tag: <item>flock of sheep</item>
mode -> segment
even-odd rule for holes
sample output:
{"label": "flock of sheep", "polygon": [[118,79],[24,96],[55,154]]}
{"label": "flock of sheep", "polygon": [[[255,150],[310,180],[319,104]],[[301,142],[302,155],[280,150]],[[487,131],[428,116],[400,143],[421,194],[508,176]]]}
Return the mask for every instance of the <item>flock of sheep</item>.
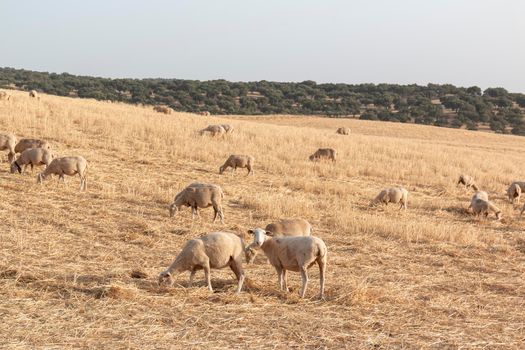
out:
{"label": "flock of sheep", "polygon": [[[322,239],[311,235],[312,227],[307,220],[294,218],[282,220],[268,224],[265,228],[251,228],[248,232],[254,239],[248,246],[240,235],[230,232],[213,232],[187,242],[180,253],[169,267],[159,275],[159,284],[174,285],[174,274],[190,270],[189,287],[197,270],[203,269],[208,288],[212,292],[210,270],[230,267],[238,281],[237,292],[241,291],[245,277],[242,260],[244,255],[248,264],[253,262],[258,250],[262,250],[277,272],[281,290],[288,291],[286,277],[288,271],[300,272],[302,279],[301,297],[305,296],[308,280],[307,269],[317,263],[320,273],[320,297],[324,298],[325,273],[327,262],[327,248]],[[88,163],[85,158],[78,156],[55,158],[52,153],[49,143],[43,140],[26,138],[19,140],[12,134],[0,134],[0,150],[7,150],[11,173],[22,173],[28,167],[46,165],[45,169],[37,177],[38,184],[51,175],[56,175],[65,182],[64,175],[72,176],[78,174],[80,178],[80,190],[85,190],[87,185],[86,175]],[[214,207],[214,223],[218,218],[224,223],[222,204],[224,193],[219,185],[195,182],[189,185],[176,195],[169,209],[170,216],[174,217],[183,206],[191,207],[193,220],[198,214],[198,208]],[[501,219],[501,211],[489,200],[486,192],[480,191],[472,177],[467,175],[461,175],[457,183],[476,190],[469,207],[474,214],[487,216],[491,212],[495,213],[497,220]],[[408,191],[400,186],[382,190],[371,202],[370,205],[394,203],[400,205],[400,209],[407,210],[408,200]],[[252,176],[255,158],[249,155],[230,155],[219,169],[220,175],[231,166],[233,173],[238,168],[245,168]],[[200,135],[222,136],[233,132],[234,128],[226,124],[209,126],[199,131]],[[335,162],[337,157],[337,151],[331,148],[320,148],[308,158],[312,161],[327,160]],[[513,182],[508,189],[508,197],[511,202],[518,200],[525,187],[525,182]],[[156,105],[155,111],[170,114],[171,110]],[[351,131],[346,128],[339,128],[336,133],[347,136]],[[5,92],[0,92],[0,99],[9,99]],[[30,91],[30,97],[38,98],[36,91]],[[520,212],[525,211],[525,204]]]}

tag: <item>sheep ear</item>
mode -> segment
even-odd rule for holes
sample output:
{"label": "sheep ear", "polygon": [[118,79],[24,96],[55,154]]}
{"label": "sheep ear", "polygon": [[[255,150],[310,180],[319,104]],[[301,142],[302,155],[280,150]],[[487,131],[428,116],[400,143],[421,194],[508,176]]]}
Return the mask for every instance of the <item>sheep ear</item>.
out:
{"label": "sheep ear", "polygon": [[268,236],[274,236],[274,233],[270,231],[266,231],[265,234]]}

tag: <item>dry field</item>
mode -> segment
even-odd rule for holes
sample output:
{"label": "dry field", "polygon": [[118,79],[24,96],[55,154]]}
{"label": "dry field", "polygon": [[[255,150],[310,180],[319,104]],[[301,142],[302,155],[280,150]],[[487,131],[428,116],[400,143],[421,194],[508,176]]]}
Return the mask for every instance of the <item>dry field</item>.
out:
{"label": "dry field", "polygon": [[[22,137],[39,137],[50,140],[57,155],[83,155],[89,162],[87,192],[78,193],[79,177],[67,178],[66,186],[52,178],[37,186],[35,174],[11,175],[3,152],[0,167],[0,338],[3,348],[104,348],[108,349],[227,348],[352,348],[516,349],[525,347],[525,218],[519,219],[519,207],[505,202],[505,189],[512,180],[525,179],[525,138],[414,125],[287,116],[217,118],[178,113],[169,116],[155,112],[150,108],[42,95],[39,101],[17,91],[10,101],[0,101],[0,130]],[[157,286],[157,274],[170,264],[186,240],[212,230],[243,231],[281,217],[306,217],[329,248],[326,301],[318,301],[318,271],[313,266],[306,300],[299,299],[300,276],[296,273],[289,274],[290,294],[278,291],[276,273],[260,254],[255,265],[245,266],[247,279],[243,293],[235,294],[236,283],[230,269],[211,271],[215,293],[207,292],[201,271],[197,274],[197,286],[186,290],[188,274],[180,275],[174,288]],[[192,181],[212,182],[224,187],[226,225],[211,223],[213,209],[201,210],[201,218],[192,222],[190,209],[183,210],[175,219],[168,216],[168,206],[176,193]],[[456,186],[455,181],[462,171],[473,175],[503,211],[503,221],[476,219],[464,213],[473,192]],[[368,203],[384,186],[403,185],[410,191],[409,210],[401,213],[395,206],[369,208]],[[230,153],[247,153],[256,156],[255,176],[245,177],[245,170],[219,175],[218,168]],[[219,121],[231,123],[237,130],[223,140],[197,136],[196,130]],[[337,164],[307,162],[307,156],[321,146],[337,148],[340,157]],[[334,134],[337,126],[348,126],[353,131],[348,137]]]}

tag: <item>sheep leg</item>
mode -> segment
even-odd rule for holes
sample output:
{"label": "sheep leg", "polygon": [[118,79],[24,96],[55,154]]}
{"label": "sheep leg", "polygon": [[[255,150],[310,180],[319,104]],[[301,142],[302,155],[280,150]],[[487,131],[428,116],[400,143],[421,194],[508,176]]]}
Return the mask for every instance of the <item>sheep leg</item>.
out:
{"label": "sheep leg", "polygon": [[190,273],[189,279],[188,288],[191,288],[192,286],[194,277],[196,273],[196,269],[192,269]]}
{"label": "sheep leg", "polygon": [[277,270],[278,277],[278,281],[280,290],[283,290],[283,271],[282,267],[278,266],[275,266],[276,272]]}
{"label": "sheep leg", "polygon": [[289,292],[289,289],[287,285],[287,271],[288,270],[284,269],[282,271],[281,277],[282,275],[282,284],[281,289],[282,289],[287,292]]}
{"label": "sheep leg", "polygon": [[324,295],[325,277],[326,267],[326,263],[325,259],[321,258],[317,260],[319,261],[318,262],[320,274],[320,299],[324,299]]}
{"label": "sheep leg", "polygon": [[194,220],[197,213],[197,208],[192,206],[192,220]]}
{"label": "sheep leg", "polygon": [[31,174],[33,174],[33,170],[34,166],[33,163],[30,163],[31,169]]}
{"label": "sheep leg", "polygon": [[236,276],[236,277],[238,281],[237,293],[241,292],[242,287],[245,277],[241,262],[234,259],[233,258],[230,264],[230,267]]}
{"label": "sheep leg", "polygon": [[300,269],[302,279],[301,298],[304,298],[307,287],[308,282],[308,278],[305,266],[301,266],[301,271]]}
{"label": "sheep leg", "polygon": [[211,283],[210,268],[209,261],[207,261],[206,264],[203,265],[204,272],[207,285],[210,292],[213,292],[213,289]]}

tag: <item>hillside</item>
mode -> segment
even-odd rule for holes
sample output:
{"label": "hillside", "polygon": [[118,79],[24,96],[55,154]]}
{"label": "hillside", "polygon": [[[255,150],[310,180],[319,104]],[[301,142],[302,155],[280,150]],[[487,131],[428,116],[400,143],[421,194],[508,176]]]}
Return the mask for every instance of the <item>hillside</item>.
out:
{"label": "hillside", "polygon": [[[22,136],[48,139],[58,155],[83,155],[89,163],[87,192],[78,193],[79,177],[67,177],[65,186],[53,178],[37,186],[36,174],[10,175],[5,152],[0,167],[0,337],[9,348],[238,348],[520,348],[525,340],[524,288],[525,260],[524,220],[518,217],[520,207],[509,204],[504,192],[512,180],[523,179],[525,168],[522,160],[525,139],[515,136],[387,122],[277,115],[252,117],[203,117],[188,113],[160,114],[147,107],[44,95],[37,101],[23,92],[11,91],[12,99],[0,102],[0,130]],[[289,273],[290,294],[279,292],[275,270],[260,257],[254,265],[245,265],[247,279],[243,293],[236,295],[233,274],[228,270],[212,270],[213,295],[205,287],[202,271],[196,275],[196,286],[186,290],[188,274],[180,275],[173,289],[157,285],[157,275],[170,264],[186,240],[214,230],[247,231],[277,218],[299,216],[312,221],[314,234],[326,241],[329,253],[325,301],[318,301],[318,270],[311,268],[307,299],[299,299],[300,274]],[[211,223],[212,209],[201,210],[201,218],[192,222],[189,208],[170,219],[167,208],[177,192],[192,181],[217,183],[224,188],[225,225]],[[465,213],[473,192],[455,185],[459,173],[470,173],[503,211],[503,221],[479,220]],[[410,192],[408,211],[398,211],[396,206],[369,208],[369,202],[381,189],[394,185],[404,185]],[[232,153],[251,154],[256,158],[255,176],[218,174],[219,165]],[[202,138],[195,132],[210,123],[229,122],[237,131],[223,139]],[[307,162],[307,157],[319,147],[334,147],[340,155],[336,164]],[[353,130],[349,136],[335,135],[335,127],[346,126]],[[132,278],[133,271],[144,274],[147,278]]]}
{"label": "hillside", "polygon": [[0,67],[0,87],[27,90],[35,89],[49,94],[151,105],[167,105],[178,111],[189,112],[207,111],[217,115],[230,115],[234,114],[251,115],[285,114],[304,115],[318,115],[332,117],[350,117],[362,119],[412,123],[475,130],[491,130],[498,133],[525,135],[525,123],[524,119],[525,95],[520,93],[511,93],[502,88],[488,88],[484,91],[475,86],[464,88],[448,84],[408,85],[384,84],[318,84],[313,81],[294,83],[260,81],[256,82],[230,82],[225,80],[203,81],[172,79],[112,79],[31,71]]}

